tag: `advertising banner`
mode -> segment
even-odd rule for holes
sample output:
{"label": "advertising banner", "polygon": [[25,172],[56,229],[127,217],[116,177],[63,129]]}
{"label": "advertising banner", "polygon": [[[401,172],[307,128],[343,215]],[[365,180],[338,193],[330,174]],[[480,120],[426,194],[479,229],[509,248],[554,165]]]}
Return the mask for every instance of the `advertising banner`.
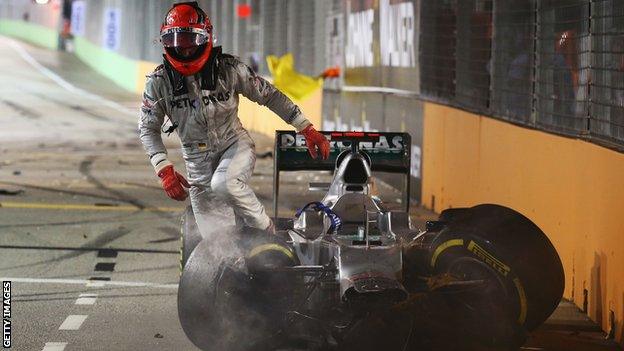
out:
{"label": "advertising banner", "polygon": [[344,62],[345,70],[345,86],[356,86],[380,87],[406,91],[415,93],[419,93],[419,64],[418,60],[419,28],[418,0],[399,1],[393,0],[381,0],[377,1],[347,1],[345,5],[345,32]]}
{"label": "advertising banner", "polygon": [[104,11],[103,42],[103,47],[109,50],[118,51],[120,46],[121,38],[121,8],[108,8]]}
{"label": "advertising banner", "polygon": [[86,5],[86,1],[82,0],[76,0],[72,2],[71,23],[71,33],[75,36],[84,36],[85,32]]}

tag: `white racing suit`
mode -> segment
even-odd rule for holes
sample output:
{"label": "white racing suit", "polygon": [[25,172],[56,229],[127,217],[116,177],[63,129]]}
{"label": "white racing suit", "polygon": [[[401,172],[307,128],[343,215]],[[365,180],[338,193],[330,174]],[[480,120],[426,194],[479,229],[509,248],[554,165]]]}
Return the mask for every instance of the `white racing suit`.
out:
{"label": "white racing suit", "polygon": [[184,77],[170,67],[166,61],[147,77],[139,123],[140,137],[144,147],[156,172],[171,164],[161,137],[161,132],[166,116],[177,126],[176,130],[181,140],[183,157],[186,165],[192,207],[201,233],[205,237],[215,223],[216,213],[223,213],[224,203],[231,207],[238,223],[261,229],[268,228],[270,221],[263,206],[247,183],[255,165],[255,144],[241,124],[238,115],[239,93],[258,104],[266,106],[299,132],[310,124],[295,104],[272,85],[255,73],[235,57],[221,53],[220,47],[215,47],[205,67],[197,75]]}

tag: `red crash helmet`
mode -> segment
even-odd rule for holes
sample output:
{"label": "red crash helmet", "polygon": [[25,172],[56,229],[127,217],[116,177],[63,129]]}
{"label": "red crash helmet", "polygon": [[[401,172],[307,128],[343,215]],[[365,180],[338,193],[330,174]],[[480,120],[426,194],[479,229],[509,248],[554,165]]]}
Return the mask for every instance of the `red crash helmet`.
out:
{"label": "red crash helmet", "polygon": [[169,10],[161,27],[160,33],[166,59],[177,71],[186,76],[195,74],[200,71],[208,59],[213,46],[212,25],[206,14],[199,6],[196,2],[175,3],[170,10]]}

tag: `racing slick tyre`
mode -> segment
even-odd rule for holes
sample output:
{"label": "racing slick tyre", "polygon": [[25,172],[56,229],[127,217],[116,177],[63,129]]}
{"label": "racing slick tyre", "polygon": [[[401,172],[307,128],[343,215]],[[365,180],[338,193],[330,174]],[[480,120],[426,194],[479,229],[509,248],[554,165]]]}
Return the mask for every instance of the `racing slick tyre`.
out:
{"label": "racing slick tyre", "polygon": [[278,285],[272,280],[269,285],[266,280],[256,278],[254,271],[258,271],[294,265],[296,261],[289,258],[292,252],[281,239],[261,231],[250,233],[254,229],[246,228],[239,231],[234,226],[223,229],[220,235],[202,240],[192,252],[185,265],[180,280],[178,292],[178,314],[181,325],[188,338],[201,350],[225,350],[236,351],[259,350],[274,350],[283,312],[279,308],[279,293],[287,295],[283,285]]}
{"label": "racing slick tyre", "polygon": [[444,222],[451,222],[455,219],[464,215],[471,209],[468,208],[450,208],[443,211],[442,212],[439,217],[438,220]]}
{"label": "racing slick tyre", "polygon": [[180,241],[181,239],[180,254],[180,271],[183,270],[186,263],[192,252],[202,239],[199,229],[197,225],[192,207],[188,205],[181,218],[181,223],[180,228],[181,234]]}
{"label": "racing slick tyre", "polygon": [[[549,239],[534,223],[520,213],[506,207],[490,204],[484,204],[465,209],[453,209],[451,214],[444,210],[440,217],[447,222],[429,246],[428,264],[433,277],[438,277],[440,291],[452,292],[447,295],[459,317],[464,320],[467,332],[483,337],[486,343],[516,345],[524,341],[525,332],[535,329],[553,313],[563,295],[564,283],[564,272],[559,256]],[[468,283],[461,289],[462,283]],[[454,286],[449,290],[445,286]]]}
{"label": "racing slick tyre", "polygon": [[298,258],[292,247],[288,244],[285,238],[274,235],[268,235],[264,232],[260,230],[252,228],[244,228],[245,233],[250,237],[244,242],[246,251],[245,260],[248,271],[252,274],[261,274],[265,272],[273,272],[277,269],[287,267],[295,266],[300,263]]}

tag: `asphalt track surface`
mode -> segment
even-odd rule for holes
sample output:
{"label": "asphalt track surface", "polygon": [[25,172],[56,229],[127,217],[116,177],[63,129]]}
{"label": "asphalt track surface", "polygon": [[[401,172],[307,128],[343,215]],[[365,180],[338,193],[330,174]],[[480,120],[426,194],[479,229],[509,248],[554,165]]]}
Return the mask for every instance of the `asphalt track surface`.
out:
{"label": "asphalt track surface", "polygon": [[[136,130],[139,96],[126,93],[69,54],[50,51],[0,37],[0,279],[12,281],[12,350],[195,350],[182,331],[177,316],[176,296],[179,273],[179,214],[187,204],[170,200],[164,195],[140,145]],[[604,333],[565,301],[548,323],[530,338],[524,350],[619,350],[612,342],[604,340]],[[304,194],[307,182],[325,180],[329,175],[294,174],[283,178],[281,213],[287,214],[306,201],[315,199],[315,194]],[[272,157],[261,157],[271,149],[272,141],[256,135],[258,160],[251,184],[264,204],[270,209],[272,182]],[[171,158],[179,169],[183,168],[176,137],[166,138]],[[435,215],[414,208],[412,218],[417,227]],[[400,194],[385,184],[380,184],[380,193],[392,202],[397,202]]]}

